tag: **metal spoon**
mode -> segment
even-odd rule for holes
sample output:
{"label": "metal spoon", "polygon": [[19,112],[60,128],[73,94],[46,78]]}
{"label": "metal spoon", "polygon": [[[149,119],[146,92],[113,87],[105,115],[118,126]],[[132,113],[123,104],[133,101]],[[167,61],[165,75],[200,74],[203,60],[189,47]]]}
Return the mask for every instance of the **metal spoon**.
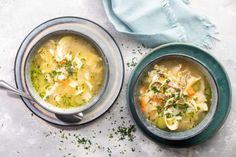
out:
{"label": "metal spoon", "polygon": [[[0,80],[0,88],[2,88],[17,95],[19,95],[32,101],[36,102],[34,98],[33,98],[29,95],[18,89],[9,84],[3,80]],[[83,114],[81,111],[80,113],[72,115],[65,115],[55,114],[57,118],[65,122],[73,123],[81,121],[83,118]]]}
{"label": "metal spoon", "polygon": [[67,115],[55,114],[56,117],[61,120],[68,123],[76,123],[82,120],[83,118],[83,113],[81,112],[77,114]]}
{"label": "metal spoon", "polygon": [[6,90],[7,90],[13,93],[21,96],[33,101],[35,101],[32,97],[22,91],[21,91],[18,89],[17,89],[6,82],[2,80],[0,80],[0,87],[5,89]]}

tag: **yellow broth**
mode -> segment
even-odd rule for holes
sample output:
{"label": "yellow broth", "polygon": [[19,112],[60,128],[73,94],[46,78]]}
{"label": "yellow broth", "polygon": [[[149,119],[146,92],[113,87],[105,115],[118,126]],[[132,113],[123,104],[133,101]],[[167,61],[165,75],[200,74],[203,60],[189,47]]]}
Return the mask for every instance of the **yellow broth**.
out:
{"label": "yellow broth", "polygon": [[98,93],[104,81],[104,77],[105,71],[104,66],[104,62],[97,49],[88,41],[83,37],[71,34],[67,34],[63,35],[56,35],[46,39],[34,50],[37,51],[33,57],[32,62],[30,68],[30,75],[33,86],[40,97],[45,101],[59,108],[73,108],[81,106],[92,100]]}
{"label": "yellow broth", "polygon": [[194,127],[202,121],[209,110],[211,103],[211,89],[207,80],[203,74],[200,69],[196,68],[193,64],[184,60],[175,58],[177,59],[166,59],[161,61],[155,65],[144,75],[139,87],[139,102],[141,110],[145,116],[152,124],[161,129],[169,131],[183,131],[188,130]]}

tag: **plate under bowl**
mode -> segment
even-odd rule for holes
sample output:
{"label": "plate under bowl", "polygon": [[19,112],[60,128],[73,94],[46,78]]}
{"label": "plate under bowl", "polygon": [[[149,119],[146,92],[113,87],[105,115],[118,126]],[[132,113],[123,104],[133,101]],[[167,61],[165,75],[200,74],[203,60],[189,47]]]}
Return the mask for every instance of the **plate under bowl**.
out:
{"label": "plate under bowl", "polygon": [[[106,112],[112,105],[117,98],[121,90],[123,84],[124,74],[124,67],[123,58],[119,48],[112,36],[101,26],[89,20],[83,18],[75,17],[59,17],[61,18],[56,18],[43,23],[30,32],[28,36],[24,40],[21,45],[16,55],[14,68],[16,85],[19,89],[27,93],[30,93],[27,89],[25,80],[24,69],[27,57],[32,47],[41,39],[40,36],[43,37],[52,32],[66,28],[71,28],[67,31],[75,31],[81,28],[86,29],[92,32],[92,36],[89,37],[100,41],[100,45],[101,49],[105,50],[103,52],[107,59],[109,66],[109,79],[107,83],[107,86],[102,96],[97,102],[97,103],[87,110],[83,112],[85,117],[80,121],[75,123],[69,123],[62,121],[56,117],[54,113],[49,112],[36,103],[32,102],[27,99],[22,97],[22,99],[27,107],[36,115],[40,118],[44,120],[53,124],[65,126],[76,126],[90,122],[94,120]],[[34,38],[35,34],[39,34],[37,38]]]}
{"label": "plate under bowl", "polygon": [[[132,73],[128,85],[128,95],[127,97],[131,113],[135,121],[140,128],[150,137],[160,143],[178,147],[185,146],[189,146],[201,143],[210,137],[220,128],[227,116],[230,109],[231,95],[231,89],[229,80],[225,71],[218,61],[213,57],[200,48],[191,45],[174,43],[175,44],[170,44],[164,45],[155,49],[142,60],[136,67]],[[217,97],[218,99],[214,109],[209,112],[212,112],[211,116],[202,128],[194,132],[191,132],[192,129],[187,132],[187,134],[183,133],[180,133],[180,136],[173,134],[159,131],[161,130],[149,124],[143,117],[140,113],[134,100],[134,93],[137,81],[140,75],[143,71],[143,69],[157,58],[168,55],[173,56],[177,55],[191,58],[195,60],[205,67],[214,80],[216,87],[215,91],[218,91]]]}

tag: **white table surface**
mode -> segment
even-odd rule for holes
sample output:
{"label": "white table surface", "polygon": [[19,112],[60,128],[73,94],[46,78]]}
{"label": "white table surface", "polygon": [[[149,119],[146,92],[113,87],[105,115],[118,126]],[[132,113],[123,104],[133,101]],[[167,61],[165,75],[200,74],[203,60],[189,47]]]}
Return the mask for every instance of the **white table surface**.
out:
{"label": "white table surface", "polygon": [[[111,128],[117,129],[123,122],[125,126],[133,125],[134,123],[130,114],[127,109],[126,96],[126,87],[128,78],[133,67],[128,67],[127,63],[141,59],[144,55],[139,55],[139,51],[143,53],[151,51],[142,47],[141,45],[125,35],[118,33],[108,20],[103,9],[102,0],[0,0],[0,78],[14,85],[14,59],[21,42],[32,29],[41,23],[52,18],[63,16],[78,16],[87,18],[98,23],[110,32],[119,45],[124,56],[126,74],[123,89],[117,101],[110,110],[110,111],[95,121],[82,127],[73,130],[69,129],[61,129],[51,125],[32,115],[19,98],[10,96],[4,91],[0,89],[0,157],[54,157],[73,156],[80,157],[84,156],[93,157],[100,157],[110,156],[120,156],[135,157],[133,156],[151,157],[155,156],[162,157],[180,157],[184,156],[193,157],[197,156],[206,157],[210,156],[233,157],[236,155],[236,93],[235,95],[236,84],[236,0],[193,0],[190,6],[208,16],[211,21],[216,24],[217,29],[220,33],[219,37],[220,41],[216,45],[210,52],[214,56],[223,64],[230,77],[233,92],[232,107],[230,114],[226,122],[216,135],[204,143],[194,147],[178,149],[168,147],[160,145],[149,139],[137,128],[133,142],[126,140],[119,140],[119,135],[115,135]],[[90,138],[92,143],[89,149],[84,149],[83,144],[78,148],[76,144],[72,143],[75,139],[74,134],[81,137]],[[109,138],[110,133],[114,134],[114,138]],[[123,106],[124,112],[119,111]],[[64,133],[68,138],[62,137]],[[112,151],[109,153],[108,147]]]}

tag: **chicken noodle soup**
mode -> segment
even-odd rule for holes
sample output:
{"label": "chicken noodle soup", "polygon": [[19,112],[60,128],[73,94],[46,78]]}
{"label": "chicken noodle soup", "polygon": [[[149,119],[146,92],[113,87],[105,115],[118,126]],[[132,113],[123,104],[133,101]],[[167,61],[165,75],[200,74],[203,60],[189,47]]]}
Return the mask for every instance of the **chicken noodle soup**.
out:
{"label": "chicken noodle soup", "polygon": [[146,74],[140,84],[139,91],[139,97],[140,107],[146,118],[157,127],[164,130],[175,131],[184,131],[192,128],[201,122],[207,113],[209,109],[211,102],[211,89],[208,82],[205,77],[201,72],[201,71],[189,63],[181,59],[177,59],[173,60],[163,60],[153,66],[151,70]]}
{"label": "chicken noodle soup", "polygon": [[33,57],[30,69],[30,72],[32,84],[39,96],[45,101],[57,107],[62,108],[72,108],[81,106],[93,99],[93,98],[99,91],[104,81],[104,77],[105,71],[104,66],[104,62],[98,51],[92,44],[82,37],[76,35],[72,35],[57,35],[53,37],[47,39],[42,43],[35,50],[37,51]]}

